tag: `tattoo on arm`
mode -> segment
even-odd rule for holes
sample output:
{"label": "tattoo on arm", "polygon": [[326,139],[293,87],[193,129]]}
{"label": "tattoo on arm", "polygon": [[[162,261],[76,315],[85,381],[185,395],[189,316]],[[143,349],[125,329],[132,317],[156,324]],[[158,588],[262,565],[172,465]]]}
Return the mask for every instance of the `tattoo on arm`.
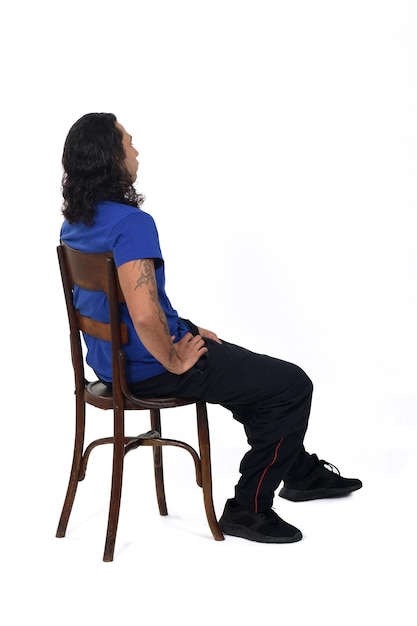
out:
{"label": "tattoo on arm", "polygon": [[152,262],[148,259],[143,260],[135,261],[133,267],[135,267],[138,265],[139,276],[136,281],[135,290],[139,287],[145,285],[149,285],[149,282],[155,286],[155,281],[153,277],[152,268]]}
{"label": "tattoo on arm", "polygon": [[[155,305],[158,317],[164,329],[165,334],[170,338],[170,333],[165,314],[161,306],[158,298],[157,287],[155,278],[153,261],[150,259],[143,259],[138,261],[135,261],[134,266],[138,265],[139,277],[137,278],[134,290],[140,287],[147,286],[152,300]],[[173,345],[172,347],[170,357],[171,360],[175,352]]]}

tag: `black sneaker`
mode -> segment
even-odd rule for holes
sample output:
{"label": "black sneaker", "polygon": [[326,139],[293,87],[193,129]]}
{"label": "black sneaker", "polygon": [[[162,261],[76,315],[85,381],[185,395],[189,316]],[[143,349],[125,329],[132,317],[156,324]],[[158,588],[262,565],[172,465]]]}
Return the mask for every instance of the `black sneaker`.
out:
{"label": "black sneaker", "polygon": [[286,476],[284,480],[284,487],[280,490],[278,495],[285,499],[297,502],[325,498],[331,498],[345,496],[362,487],[362,482],[358,479],[345,478],[341,476],[339,471],[334,465],[323,460],[319,460],[316,454],[310,455],[312,466],[308,474],[302,478],[298,477],[292,477],[290,471]]}
{"label": "black sneaker", "polygon": [[269,543],[286,543],[295,542],[301,540],[302,534],[298,529],[282,520],[272,509],[257,514],[240,506],[240,505],[234,498],[227,500],[223,514],[219,520],[219,524],[223,532],[226,534],[258,542]]}

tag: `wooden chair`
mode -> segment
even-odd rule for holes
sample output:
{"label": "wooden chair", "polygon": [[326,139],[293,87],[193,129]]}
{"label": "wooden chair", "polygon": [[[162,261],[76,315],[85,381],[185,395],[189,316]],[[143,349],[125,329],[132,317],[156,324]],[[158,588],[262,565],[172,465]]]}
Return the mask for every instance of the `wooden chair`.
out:
{"label": "wooden chair", "polygon": [[[163,473],[162,446],[175,446],[187,450],[193,458],[197,484],[202,488],[204,504],[208,523],[214,538],[219,541],[225,539],[215,516],[212,495],[212,482],[209,431],[206,402],[175,398],[139,398],[132,394],[127,386],[125,372],[125,359],[123,347],[127,340],[127,328],[119,319],[119,305],[124,299],[118,281],[116,267],[111,253],[92,254],[79,252],[62,243],[57,249],[70,329],[70,343],[75,382],[75,436],[72,466],[67,492],[57,530],[56,537],[64,537],[76,494],[78,483],[84,479],[90,454],[95,447],[105,444],[111,444],[113,448],[113,464],[108,522],[103,561],[113,561],[121,498],[124,458],[129,451],[142,446],[152,446],[157,499],[160,515],[167,515]],[[111,342],[113,379],[112,391],[99,381],[90,382],[86,380],[81,332]],[[161,433],[161,410],[195,404],[196,410],[199,453],[184,441],[162,438]],[[109,303],[109,324],[98,322],[82,316],[74,307],[73,300],[74,284],[86,290],[105,292]],[[113,435],[95,440],[85,447],[86,405],[113,411]],[[150,431],[138,436],[125,436],[125,410],[147,410],[150,414]]]}

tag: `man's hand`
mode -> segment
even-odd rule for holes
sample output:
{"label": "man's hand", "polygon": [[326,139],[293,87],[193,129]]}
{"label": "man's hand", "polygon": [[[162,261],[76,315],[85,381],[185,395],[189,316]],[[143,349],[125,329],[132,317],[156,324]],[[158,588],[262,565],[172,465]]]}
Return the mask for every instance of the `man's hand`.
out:
{"label": "man's hand", "polygon": [[177,359],[173,360],[172,366],[165,367],[169,372],[179,375],[184,373],[193,367],[197,362],[208,350],[201,335],[194,336],[190,333],[186,333],[177,343],[174,344]]}
{"label": "man's hand", "polygon": [[198,330],[201,336],[215,341],[218,343],[222,343],[221,341],[215,333],[206,329],[198,327]]}

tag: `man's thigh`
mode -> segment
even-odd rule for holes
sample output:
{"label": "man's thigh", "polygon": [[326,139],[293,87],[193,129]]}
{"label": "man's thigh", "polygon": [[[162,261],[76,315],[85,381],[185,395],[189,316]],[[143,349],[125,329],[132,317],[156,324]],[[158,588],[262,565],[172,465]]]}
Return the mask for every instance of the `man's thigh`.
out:
{"label": "man's thigh", "polygon": [[265,355],[258,354],[234,344],[226,342],[218,343],[212,340],[205,339],[208,351],[191,370],[180,376],[166,373],[133,386],[134,392],[144,394],[175,395],[179,397],[189,397],[206,400],[211,403],[222,404],[232,409],[243,409],[260,407],[264,410],[284,404],[296,396],[311,392],[312,384],[303,370],[294,364]]}

